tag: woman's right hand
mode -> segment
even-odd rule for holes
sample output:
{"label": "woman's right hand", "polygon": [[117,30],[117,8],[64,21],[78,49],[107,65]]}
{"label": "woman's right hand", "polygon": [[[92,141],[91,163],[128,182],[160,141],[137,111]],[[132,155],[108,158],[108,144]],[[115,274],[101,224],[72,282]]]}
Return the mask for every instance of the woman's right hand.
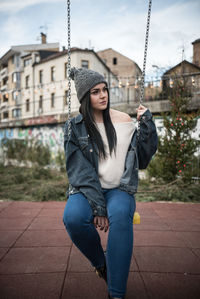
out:
{"label": "woman's right hand", "polygon": [[109,225],[108,219],[107,217],[99,216],[95,216],[94,219],[94,224],[96,228],[100,228],[100,230],[104,230],[104,232],[107,232]]}
{"label": "woman's right hand", "polygon": [[136,109],[137,115],[137,120],[139,121],[141,116],[144,114],[147,109],[146,107],[140,104],[138,108]]}

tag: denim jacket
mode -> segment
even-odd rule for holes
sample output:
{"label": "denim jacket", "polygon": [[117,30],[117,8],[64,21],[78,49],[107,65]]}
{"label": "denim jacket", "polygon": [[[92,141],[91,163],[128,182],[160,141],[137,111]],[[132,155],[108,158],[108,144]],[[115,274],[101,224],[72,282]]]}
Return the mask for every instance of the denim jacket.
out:
{"label": "denim jacket", "polygon": [[[66,160],[66,168],[69,181],[69,187],[68,194],[74,194],[81,191],[87,199],[95,215],[102,216],[106,216],[106,206],[101,186],[98,175],[98,149],[95,143],[91,143],[91,139],[88,134],[84,123],[82,114],[80,114],[71,120],[71,130],[70,139],[68,136],[68,121],[66,122],[64,132],[64,145]],[[140,126],[140,134],[137,140],[137,130],[135,130],[126,156],[125,163],[124,172],[121,178],[118,188],[131,194],[137,193],[138,181],[138,169],[145,169],[148,165],[157,148],[157,134],[155,125],[152,119],[152,115],[148,109],[141,117]]]}

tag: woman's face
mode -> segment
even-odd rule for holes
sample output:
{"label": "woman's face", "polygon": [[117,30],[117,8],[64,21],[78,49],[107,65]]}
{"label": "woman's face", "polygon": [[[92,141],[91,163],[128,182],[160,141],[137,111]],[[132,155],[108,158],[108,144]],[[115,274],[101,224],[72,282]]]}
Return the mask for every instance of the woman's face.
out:
{"label": "woman's face", "polygon": [[102,111],[106,109],[108,104],[108,89],[105,83],[101,83],[99,84],[98,84],[90,90],[90,97],[91,105],[94,110]]}

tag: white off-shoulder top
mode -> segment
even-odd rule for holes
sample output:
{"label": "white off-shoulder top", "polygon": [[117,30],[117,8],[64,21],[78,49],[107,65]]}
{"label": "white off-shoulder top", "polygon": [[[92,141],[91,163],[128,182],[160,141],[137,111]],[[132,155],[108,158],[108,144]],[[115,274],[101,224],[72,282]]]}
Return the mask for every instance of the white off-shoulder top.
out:
{"label": "white off-shoulder top", "polygon": [[125,160],[126,156],[133,134],[135,130],[135,122],[122,122],[120,123],[113,123],[116,131],[117,137],[116,156],[114,150],[110,156],[108,142],[105,130],[104,123],[97,123],[97,126],[102,137],[105,146],[105,150],[107,155],[106,159],[102,158],[99,159],[99,163],[98,172],[100,182],[102,188],[109,189],[115,188],[119,186],[121,177],[124,171]]}

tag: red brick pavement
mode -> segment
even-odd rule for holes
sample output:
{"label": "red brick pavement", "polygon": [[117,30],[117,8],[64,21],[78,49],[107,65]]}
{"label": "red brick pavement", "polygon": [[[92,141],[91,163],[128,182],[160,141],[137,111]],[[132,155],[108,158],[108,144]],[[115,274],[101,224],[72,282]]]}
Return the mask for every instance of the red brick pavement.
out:
{"label": "red brick pavement", "polygon": [[[64,228],[62,221],[62,216],[65,203],[61,202],[46,202],[42,203],[26,202],[0,202],[0,299],[102,299],[107,298],[106,284],[96,276],[90,264],[79,252],[72,243]],[[137,203],[137,210],[141,216],[141,225],[134,225],[134,250],[131,263],[126,299],[200,299],[200,204],[176,203]],[[107,234],[100,232],[103,247],[106,248]]]}

